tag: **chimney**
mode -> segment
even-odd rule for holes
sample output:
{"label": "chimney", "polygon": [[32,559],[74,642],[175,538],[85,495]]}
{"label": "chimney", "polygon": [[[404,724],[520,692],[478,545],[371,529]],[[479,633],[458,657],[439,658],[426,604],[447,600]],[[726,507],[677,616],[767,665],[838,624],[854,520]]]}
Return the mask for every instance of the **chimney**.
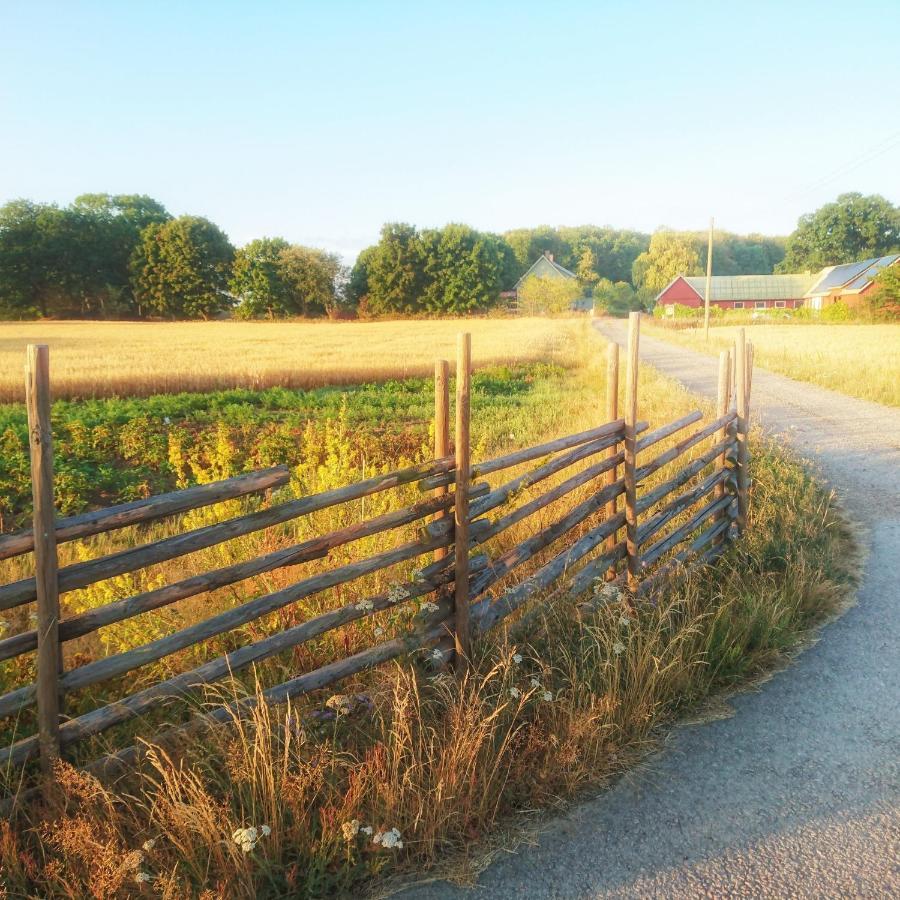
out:
{"label": "chimney", "polygon": [[554,255],[550,252],[545,250],[544,255],[551,263],[554,262]]}

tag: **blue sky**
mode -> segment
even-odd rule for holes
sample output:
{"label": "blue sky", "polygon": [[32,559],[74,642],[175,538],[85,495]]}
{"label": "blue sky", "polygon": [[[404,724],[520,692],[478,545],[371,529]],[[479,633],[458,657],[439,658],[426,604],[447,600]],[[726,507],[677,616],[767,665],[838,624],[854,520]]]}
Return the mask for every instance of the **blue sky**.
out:
{"label": "blue sky", "polygon": [[880,3],[545,3],[215,2],[15,2],[0,3],[0,203],[18,196],[64,204],[83,192],[150,193],[175,213],[203,214],[219,224],[236,243],[275,234],[352,256],[375,238],[382,222],[400,220],[427,227],[457,220],[495,231],[527,225],[596,223],[651,230],[659,225],[703,229],[712,213],[723,229],[788,234],[798,217],[847,190],[878,192],[900,203],[900,3]]}

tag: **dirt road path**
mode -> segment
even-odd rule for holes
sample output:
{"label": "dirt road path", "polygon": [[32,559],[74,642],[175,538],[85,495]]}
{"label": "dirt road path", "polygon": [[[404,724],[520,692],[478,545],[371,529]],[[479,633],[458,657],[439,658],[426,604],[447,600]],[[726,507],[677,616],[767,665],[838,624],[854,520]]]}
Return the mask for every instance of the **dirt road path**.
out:
{"label": "dirt road path", "polygon": [[[450,898],[749,897],[885,897],[900,894],[900,412],[758,370],[753,380],[753,414],[763,425],[816,464],[837,491],[847,512],[861,527],[870,550],[856,605],[824,631],[821,641],[759,690],[733,699],[736,714],[730,719],[677,729],[663,753],[609,791],[548,825],[537,845],[503,857],[483,873],[476,888],[468,892],[441,882],[408,891],[405,896],[434,900]],[[711,358],[644,337],[641,343],[641,359],[700,394],[714,396],[716,366]],[[601,332],[622,343],[626,334],[622,322],[601,325]]]}

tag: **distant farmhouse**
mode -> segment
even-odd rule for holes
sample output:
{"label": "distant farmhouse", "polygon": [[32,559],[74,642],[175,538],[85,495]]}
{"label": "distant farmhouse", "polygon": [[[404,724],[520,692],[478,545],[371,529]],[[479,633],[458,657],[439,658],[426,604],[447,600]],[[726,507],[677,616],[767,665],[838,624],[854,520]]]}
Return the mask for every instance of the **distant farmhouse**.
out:
{"label": "distant farmhouse", "polygon": [[[841,301],[852,307],[860,305],[870,291],[875,277],[881,269],[896,264],[900,258],[900,253],[849,264],[827,267],[818,273],[726,276],[712,276],[710,304],[725,309],[749,309],[796,308],[804,305],[819,310],[830,304]],[[706,278],[702,276],[676,276],[656,298],[657,304],[674,308],[675,304],[695,308],[704,306],[706,297]]]}
{"label": "distant farmhouse", "polygon": [[[552,253],[545,251],[529,268],[516,283],[513,291],[505,292],[502,296],[512,301],[511,306],[517,306],[518,294],[521,287],[528,279],[534,277],[552,280],[569,280],[578,284],[578,278],[576,274],[556,262]],[[590,310],[592,306],[592,299],[586,295],[575,300],[571,305],[572,310]]]}

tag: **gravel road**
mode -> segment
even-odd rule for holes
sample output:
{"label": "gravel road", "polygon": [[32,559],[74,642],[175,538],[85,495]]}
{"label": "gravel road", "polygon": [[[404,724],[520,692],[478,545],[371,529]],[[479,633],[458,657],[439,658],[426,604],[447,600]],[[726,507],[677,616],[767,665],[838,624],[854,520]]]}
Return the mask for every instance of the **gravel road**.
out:
{"label": "gravel road", "polygon": [[[752,416],[819,467],[870,547],[856,605],[825,629],[822,639],[757,691],[733,697],[734,717],[676,729],[664,750],[608,791],[546,825],[536,844],[498,858],[481,876],[476,887],[462,890],[443,881],[411,888],[401,896],[426,900],[469,900],[473,898],[740,897],[843,898],[900,896],[900,506],[900,412],[756,369],[753,382]],[[700,394],[714,396],[717,363],[710,357],[643,337],[640,358]],[[604,334],[624,344],[625,323],[596,323]]]}

